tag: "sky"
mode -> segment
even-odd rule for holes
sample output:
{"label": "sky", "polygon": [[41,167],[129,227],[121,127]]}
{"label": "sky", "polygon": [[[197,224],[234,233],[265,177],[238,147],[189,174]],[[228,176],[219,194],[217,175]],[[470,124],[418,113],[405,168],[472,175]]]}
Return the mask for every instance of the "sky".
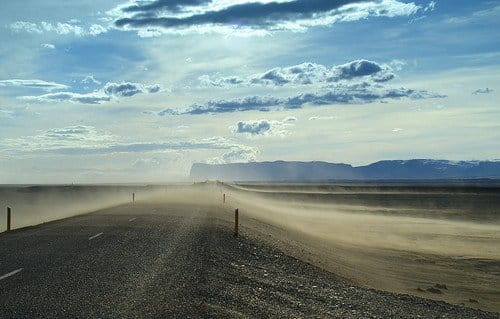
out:
{"label": "sky", "polygon": [[395,0],[98,0],[64,1],[60,0],[0,2],[0,183],[76,183],[159,182],[187,180],[192,162],[225,163],[278,160],[339,162],[362,165],[381,160],[419,158],[457,160],[494,160],[500,158],[500,36],[500,1],[482,0],[473,1],[457,0],[417,1]]}

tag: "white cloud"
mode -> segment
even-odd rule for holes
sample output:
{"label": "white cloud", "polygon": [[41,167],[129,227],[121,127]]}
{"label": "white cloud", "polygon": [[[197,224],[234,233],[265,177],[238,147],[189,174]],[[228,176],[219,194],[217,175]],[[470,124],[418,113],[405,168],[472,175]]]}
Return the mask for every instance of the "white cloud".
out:
{"label": "white cloud", "polygon": [[44,32],[43,31],[36,23],[32,23],[23,21],[16,21],[9,26],[12,31],[17,32],[26,31],[24,32],[40,34]]}
{"label": "white cloud", "polygon": [[134,162],[132,166],[133,168],[142,170],[149,169],[156,169],[161,167],[163,163],[163,161],[156,157],[152,157],[154,158],[150,158],[138,159]]}
{"label": "white cloud", "polygon": [[29,80],[21,79],[11,79],[7,80],[0,80],[0,87],[21,87],[41,89],[46,91],[61,90],[69,88],[66,85],[54,82],[49,82],[41,80],[35,79],[27,79]]}
{"label": "white cloud", "polygon": [[39,23],[35,23],[23,21],[17,21],[9,25],[10,29],[15,32],[25,32],[33,34],[52,33],[60,35],[74,35],[79,37],[84,36],[95,36],[108,31],[106,27],[97,24],[93,24],[87,27],[79,25],[79,21],[70,21],[66,23],[58,22],[54,22],[54,23],[43,21]]}
{"label": "white cloud", "polygon": [[310,122],[311,121],[322,120],[335,120],[338,118],[335,116],[313,116],[309,117]]}
{"label": "white cloud", "polygon": [[101,82],[95,79],[93,75],[89,75],[82,79],[81,83],[84,84],[91,84],[100,85],[101,83]]}
{"label": "white cloud", "polygon": [[[76,125],[45,130],[35,135],[16,138],[8,138],[0,139],[0,150],[12,154],[59,154],[73,156],[108,154],[139,153],[176,153],[197,150],[203,150],[222,151],[221,155],[211,160],[221,163],[255,160],[258,153],[258,149],[238,143],[232,140],[221,137],[204,138],[200,139],[158,141],[151,142],[145,141],[127,141],[120,137],[105,131],[99,130],[92,126],[82,125]],[[137,166],[146,165],[154,165],[157,160],[139,160],[133,165]]]}
{"label": "white cloud", "polygon": [[87,34],[94,36],[104,33],[108,31],[108,29],[101,25],[96,24],[92,24],[89,28],[87,32],[89,33]]}
{"label": "white cloud", "polygon": [[224,153],[220,156],[209,159],[206,162],[210,164],[225,164],[229,163],[250,162],[255,162],[257,159],[260,152],[257,148],[253,147],[241,146],[242,145],[235,147],[231,148],[229,151]]}
{"label": "white cloud", "polygon": [[290,85],[306,92],[286,97],[280,97],[272,95],[255,95],[229,99],[209,100],[204,103],[195,103],[181,109],[166,109],[157,113],[159,116],[185,114],[226,113],[242,111],[263,111],[293,109],[298,109],[312,105],[359,104],[381,102],[391,99],[399,99],[406,98],[413,99],[444,98],[444,95],[425,90],[410,89],[402,87],[397,88],[387,85],[395,76],[394,69],[400,69],[405,62],[398,60],[394,60],[388,64],[381,64],[364,59],[360,59],[343,64],[330,67],[309,62],[287,67],[277,67],[260,74],[256,74],[246,77],[232,76],[212,79],[207,75],[200,76],[199,79],[203,86],[209,85],[219,87],[225,87],[262,85],[276,87]]}
{"label": "white cloud", "polygon": [[41,103],[48,102],[66,102],[86,104],[99,104],[111,101],[111,96],[96,91],[91,93],[83,93],[65,92],[49,93],[41,95],[35,96],[25,96],[19,97],[19,99],[32,102],[37,102]]}
{"label": "white cloud", "polygon": [[42,46],[40,47],[47,49],[55,49],[55,45],[49,43],[45,43],[40,45]]}
{"label": "white cloud", "polygon": [[[479,22],[483,22],[489,19],[498,19],[498,15],[500,14],[500,5],[495,4],[489,8],[473,12],[467,15],[461,16],[452,17],[446,20],[447,23],[454,24],[463,24]],[[493,2],[490,3],[493,4]]]}
{"label": "white cloud", "polygon": [[117,137],[106,132],[102,132],[91,126],[78,125],[59,128],[54,128],[43,131],[36,135],[17,138],[8,138],[1,140],[0,151],[2,148],[16,152],[49,151],[59,149],[80,147],[82,148],[99,146],[103,147],[111,145],[117,140]]}
{"label": "white cloud", "polygon": [[15,117],[15,113],[13,111],[6,109],[1,109],[0,107],[0,119],[11,119]]}
{"label": "white cloud", "polygon": [[161,88],[160,84],[150,85],[144,85],[139,83],[123,82],[120,83],[108,82],[100,89],[87,93],[63,92],[51,93],[35,96],[23,96],[18,98],[20,99],[33,102],[49,102],[53,101],[62,102],[66,102],[86,104],[100,104],[108,102],[114,99],[125,97],[131,97],[138,94],[147,93],[151,94],[159,92]]}
{"label": "white cloud", "polygon": [[271,69],[259,74],[254,74],[247,77],[234,76],[220,77],[212,79],[209,75],[203,75],[198,78],[202,86],[228,87],[241,86],[252,86],[256,85],[267,86],[286,86],[309,85],[334,83],[342,81],[359,80],[359,79],[370,80],[376,82],[386,82],[392,80],[395,76],[391,65],[400,70],[404,62],[394,61],[389,64],[381,64],[371,61],[360,59],[343,64],[330,67],[310,62],[306,62],[301,64],[285,67],[278,67]]}
{"label": "white cloud", "polygon": [[8,120],[18,118],[26,118],[40,115],[39,113],[32,110],[31,110],[29,106],[25,106],[21,107],[18,107],[0,108],[0,120]]}

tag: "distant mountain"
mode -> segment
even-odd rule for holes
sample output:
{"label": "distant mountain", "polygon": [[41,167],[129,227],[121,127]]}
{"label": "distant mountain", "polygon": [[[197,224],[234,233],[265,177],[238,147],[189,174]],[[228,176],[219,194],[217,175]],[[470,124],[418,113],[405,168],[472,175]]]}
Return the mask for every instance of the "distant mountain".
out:
{"label": "distant mountain", "polygon": [[201,180],[212,179],[238,181],[303,181],[326,180],[389,180],[446,179],[500,178],[500,161],[455,161],[419,159],[411,160],[389,160],[376,162],[365,166],[354,167],[347,164],[315,161],[311,162],[290,162],[286,161],[219,164],[210,164],[194,163],[191,169],[190,177],[195,180]]}

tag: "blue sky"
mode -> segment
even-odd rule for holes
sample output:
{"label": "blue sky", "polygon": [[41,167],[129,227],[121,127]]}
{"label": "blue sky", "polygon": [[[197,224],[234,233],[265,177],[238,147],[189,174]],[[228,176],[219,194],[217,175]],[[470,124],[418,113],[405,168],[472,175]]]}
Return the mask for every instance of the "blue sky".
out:
{"label": "blue sky", "polygon": [[273,160],[320,160],[360,165],[383,159],[428,158],[458,160],[490,160],[499,158],[500,124],[499,94],[500,70],[500,1],[308,0],[201,0],[79,1],[28,1],[21,2],[5,1],[0,5],[0,127],[0,183],[128,182],[186,180],[192,162],[222,163]]}

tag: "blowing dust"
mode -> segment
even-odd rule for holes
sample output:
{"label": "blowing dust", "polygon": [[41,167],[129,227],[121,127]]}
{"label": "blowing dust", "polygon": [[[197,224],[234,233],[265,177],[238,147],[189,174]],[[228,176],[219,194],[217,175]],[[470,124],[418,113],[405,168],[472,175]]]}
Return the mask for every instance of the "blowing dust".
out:
{"label": "blowing dust", "polygon": [[5,217],[6,207],[11,207],[12,211],[12,229],[20,228],[91,212],[101,209],[127,203],[132,202],[134,193],[137,200],[147,200],[151,198],[156,197],[163,193],[165,187],[155,186],[90,186],[30,186],[0,187],[0,206],[3,210],[0,213],[0,232],[6,230],[6,219]]}
{"label": "blowing dust", "polygon": [[[227,200],[223,207],[238,207],[242,216],[261,221],[281,230],[275,234],[274,241],[285,242],[283,246],[290,254],[333,272],[353,282],[373,288],[411,294],[492,311],[500,311],[500,222],[497,201],[500,194],[466,194],[464,207],[452,199],[462,196],[447,191],[440,194],[423,192],[413,193],[403,190],[385,194],[378,192],[347,197],[332,194],[318,198],[312,190],[284,194],[283,185],[278,193],[266,188],[256,191],[231,186],[222,187]],[[270,233],[275,232],[273,227],[264,230]],[[436,285],[447,289],[437,289]]]}

